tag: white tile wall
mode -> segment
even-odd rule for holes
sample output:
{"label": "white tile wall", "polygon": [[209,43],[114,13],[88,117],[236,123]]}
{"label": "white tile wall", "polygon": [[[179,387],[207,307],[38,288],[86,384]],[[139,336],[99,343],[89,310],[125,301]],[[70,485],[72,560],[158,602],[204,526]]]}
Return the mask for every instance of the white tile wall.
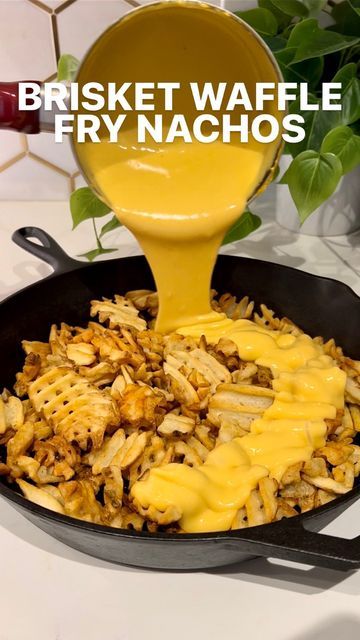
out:
{"label": "white tile wall", "polygon": [[71,53],[81,59],[91,45],[109,25],[116,21],[131,8],[125,0],[101,0],[101,2],[92,0],[78,0],[58,15],[57,21],[61,53]]}
{"label": "white tile wall", "polygon": [[64,200],[69,193],[68,179],[66,175],[54,170],[41,162],[33,160],[31,157],[24,157],[0,173],[0,192],[3,200]]}
{"label": "white tile wall", "polygon": [[[42,81],[55,76],[58,54],[69,53],[81,58],[95,39],[111,24],[127,11],[137,5],[149,2],[149,0],[0,0],[0,56],[1,64],[0,81],[35,79]],[[68,141],[61,145],[55,144],[52,134],[44,133],[37,136],[25,136],[12,132],[0,131],[0,200],[66,200],[72,189],[85,183],[79,174]],[[256,4],[256,0],[209,0],[213,4],[233,10],[246,9]]]}
{"label": "white tile wall", "polygon": [[0,45],[1,81],[36,79],[43,80],[56,70],[56,61],[53,43],[53,36],[51,28],[51,18],[50,14],[27,0],[0,0]]}
{"label": "white tile wall", "polygon": [[0,166],[7,165],[14,157],[18,157],[20,154],[25,153],[26,147],[25,141],[25,137],[20,134],[10,131],[2,131],[0,134]]}

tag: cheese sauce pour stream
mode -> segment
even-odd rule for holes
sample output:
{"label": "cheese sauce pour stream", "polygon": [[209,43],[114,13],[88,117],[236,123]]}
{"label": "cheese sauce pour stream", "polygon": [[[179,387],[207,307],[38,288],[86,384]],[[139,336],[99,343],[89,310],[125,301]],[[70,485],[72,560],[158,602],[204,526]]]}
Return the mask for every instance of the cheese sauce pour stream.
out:
{"label": "cheese sauce pour stream", "polygon": [[[325,443],[326,429],[325,419],[332,419],[344,405],[345,375],[308,335],[284,335],[259,326],[248,320],[233,321],[213,311],[210,304],[210,280],[217,253],[226,231],[239,216],[273,160],[275,145],[262,145],[250,139],[248,144],[224,144],[219,141],[209,144],[176,142],[171,144],[137,143],[135,127],[123,132],[119,144],[110,144],[105,137],[101,143],[74,144],[80,163],[97,191],[104,196],[122,223],[134,233],[143,249],[153,271],[159,296],[159,311],[155,329],[164,333],[174,331],[199,338],[204,335],[209,343],[216,343],[223,336],[236,342],[241,359],[271,368],[275,400],[260,419],[253,421],[248,435],[219,446],[210,452],[205,463],[197,468],[175,463],[152,469],[146,479],[136,482],[131,491],[133,498],[145,509],[151,506],[160,511],[175,506],[182,529],[188,533],[230,529],[237,512],[244,504],[260,479],[270,474],[279,481],[287,468],[292,464],[310,459],[314,450]],[[224,69],[235,69],[233,62],[239,52],[239,35],[228,28],[235,20],[229,17],[224,28],[221,46],[215,48],[210,21],[198,37],[202,18],[215,11],[198,2],[190,21],[185,20],[184,3],[180,2],[176,17],[171,6],[158,10],[150,28],[146,24],[141,38],[131,31],[132,17],[122,31],[121,48],[113,46],[105,68],[92,56],[83,81],[97,78],[104,83],[115,78],[121,63],[132,80],[153,79],[154,69],[161,68],[161,80],[174,77],[172,66],[183,74],[181,79],[224,79]],[[242,80],[252,82],[255,68],[258,75],[264,73],[262,80],[272,78],[274,71],[263,51],[261,60],[259,44],[250,39],[243,51]],[[169,68],[161,45],[164,32],[168,36]],[[136,35],[139,49],[138,57],[128,56]],[[151,10],[131,14],[151,16]],[[217,30],[223,25],[218,17]],[[233,73],[239,80],[238,68]],[[205,59],[209,66],[204,72]]]}

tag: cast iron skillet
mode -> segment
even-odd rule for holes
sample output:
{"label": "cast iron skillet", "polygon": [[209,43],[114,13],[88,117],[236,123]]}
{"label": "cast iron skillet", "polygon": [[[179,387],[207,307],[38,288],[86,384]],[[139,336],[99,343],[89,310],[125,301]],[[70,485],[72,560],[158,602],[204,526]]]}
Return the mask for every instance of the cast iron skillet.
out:
{"label": "cast iron skillet", "polygon": [[[203,534],[152,534],[121,530],[88,523],[51,512],[28,501],[2,480],[0,484],[0,494],[30,521],[57,539],[83,552],[113,562],[158,569],[197,569],[228,564],[258,556],[271,556],[335,569],[348,570],[360,567],[360,536],[350,540],[316,533],[359,497],[360,485],[332,502],[309,513],[275,523],[237,531]],[[78,262],[67,256],[53,239],[39,228],[27,227],[15,232],[13,238],[15,243],[50,264],[54,269],[54,274],[12,296],[0,304],[0,341],[1,369],[0,386],[12,387],[15,374],[21,367],[23,356],[20,345],[22,339],[47,341],[50,325],[61,320],[76,325],[89,320],[89,300],[139,288],[150,288],[154,286],[149,268],[143,256],[106,261],[90,265]],[[327,338],[334,337],[349,356],[360,359],[359,321],[360,317],[360,299],[344,284],[271,263],[237,257],[219,256],[212,285],[220,292],[230,291],[238,296],[248,295],[257,302],[264,302],[280,314],[288,316],[312,335],[321,335]],[[42,245],[31,242],[35,237]]]}

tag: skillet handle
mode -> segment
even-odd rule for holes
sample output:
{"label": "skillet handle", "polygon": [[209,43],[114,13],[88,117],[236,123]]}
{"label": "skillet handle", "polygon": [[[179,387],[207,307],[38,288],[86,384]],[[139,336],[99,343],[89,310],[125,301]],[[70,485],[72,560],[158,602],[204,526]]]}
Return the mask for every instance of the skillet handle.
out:
{"label": "skillet handle", "polygon": [[[86,266],[86,263],[75,260],[66,254],[57,242],[45,231],[37,227],[30,226],[21,228],[15,231],[12,236],[13,242],[29,253],[44,261],[53,267],[55,274],[64,273],[80,267]],[[41,244],[33,242],[30,238],[35,238],[41,242]]]}
{"label": "skillet handle", "polygon": [[345,571],[354,570],[360,568],[360,535],[352,539],[346,539],[308,530],[303,525],[297,518],[282,520],[276,523],[265,525],[266,531],[260,526],[242,530],[238,534],[238,538],[251,540],[251,551],[258,555],[277,558],[332,569]]}

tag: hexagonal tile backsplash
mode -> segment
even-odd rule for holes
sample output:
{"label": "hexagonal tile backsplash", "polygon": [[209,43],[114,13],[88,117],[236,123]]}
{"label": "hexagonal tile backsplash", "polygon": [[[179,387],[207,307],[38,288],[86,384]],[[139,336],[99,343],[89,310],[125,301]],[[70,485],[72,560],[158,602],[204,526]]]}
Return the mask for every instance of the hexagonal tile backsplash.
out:
{"label": "hexagonal tile backsplash", "polygon": [[[4,81],[34,79],[43,81],[55,78],[57,60],[62,53],[71,53],[80,59],[94,40],[111,24],[132,7],[144,4],[151,0],[0,0],[0,50],[1,68],[0,79]],[[72,155],[69,143],[55,144],[53,135],[48,133],[32,136],[27,136],[13,132],[0,131],[0,200],[66,200],[73,189],[83,184]],[[234,10],[256,6],[255,0],[212,0],[213,4]]]}

